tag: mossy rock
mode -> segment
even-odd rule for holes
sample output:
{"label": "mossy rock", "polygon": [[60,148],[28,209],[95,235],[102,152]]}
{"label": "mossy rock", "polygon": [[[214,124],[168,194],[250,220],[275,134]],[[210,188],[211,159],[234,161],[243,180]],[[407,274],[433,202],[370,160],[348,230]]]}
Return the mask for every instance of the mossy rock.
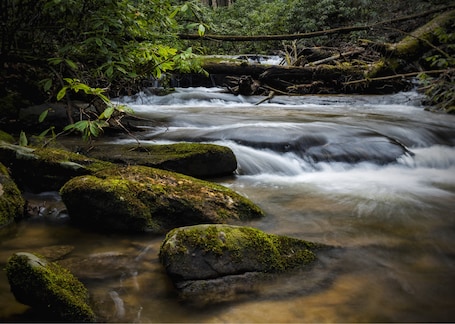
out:
{"label": "mossy rock", "polygon": [[10,257],[6,266],[6,272],[11,289],[17,301],[30,306],[38,312],[47,315],[53,320],[67,322],[95,322],[95,315],[88,303],[89,299],[89,295],[87,290],[82,283],[67,270],[55,263],[49,262],[40,256],[26,252],[19,252]]}
{"label": "mossy rock", "polygon": [[108,144],[98,145],[86,154],[91,157],[107,161],[129,165],[143,165],[176,172],[200,178],[206,178],[229,175],[233,174],[237,167],[237,161],[235,156],[231,149],[227,147],[213,144],[193,143],[175,143],[177,144],[155,145]]}
{"label": "mossy rock", "polygon": [[24,208],[25,202],[22,196],[20,191],[13,180],[11,178],[8,171],[4,165],[0,163],[0,228],[12,222],[16,219],[21,218],[24,214]]}
{"label": "mossy rock", "polygon": [[69,213],[71,220],[76,224],[88,227],[96,230],[163,233],[168,230],[176,227],[204,223],[222,223],[238,220],[247,220],[263,216],[262,211],[250,201],[232,190],[217,184],[176,173],[143,166],[131,166],[127,167],[114,167],[89,175],[74,178],[69,181],[61,188],[60,193]]}
{"label": "mossy rock", "polygon": [[217,224],[213,225],[204,224],[199,225],[177,228],[168,233],[161,246],[159,255],[160,261],[182,296],[186,298],[194,298],[200,293],[211,294],[214,289],[220,296],[220,292],[229,294],[231,290],[240,287],[254,287],[254,281],[259,281],[268,274],[280,273],[297,268],[305,268],[317,259],[314,251],[323,247],[322,245],[294,238],[271,234],[249,227]]}
{"label": "mossy rock", "polygon": [[14,137],[8,133],[4,132],[5,131],[0,130],[0,141],[3,141],[8,143],[13,144],[15,141]]}
{"label": "mossy rock", "polygon": [[112,166],[112,163],[98,160],[74,153],[59,149],[44,148],[26,147],[10,144],[0,141],[0,161],[11,170],[12,176],[19,188],[35,192],[58,190],[70,179],[74,177],[87,174],[91,174],[99,170]]}

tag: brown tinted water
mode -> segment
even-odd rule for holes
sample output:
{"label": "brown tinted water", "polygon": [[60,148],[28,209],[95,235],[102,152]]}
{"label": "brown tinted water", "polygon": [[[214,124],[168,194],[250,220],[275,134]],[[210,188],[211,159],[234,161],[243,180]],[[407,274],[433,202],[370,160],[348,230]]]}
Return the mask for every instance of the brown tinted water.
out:
{"label": "brown tinted water", "polygon": [[[255,98],[245,102],[231,101],[240,99],[199,90],[172,98],[140,98],[143,102],[128,102],[145,117],[167,120],[166,129],[149,129],[154,143],[187,140],[201,140],[230,146],[238,158],[239,174],[235,177],[215,180],[248,197],[265,211],[266,217],[246,224],[265,231],[332,245],[337,248],[320,254],[317,263],[312,267],[269,278],[253,291],[237,295],[229,301],[200,307],[180,300],[158,259],[158,251],[164,236],[102,234],[71,227],[65,213],[44,214],[0,230],[0,260],[2,268],[11,254],[18,251],[31,251],[47,247],[57,255],[63,254],[56,246],[71,246],[69,253],[61,257],[61,262],[75,273],[88,287],[100,320],[111,322],[401,322],[455,321],[455,141],[453,137],[455,116],[431,115],[405,97],[331,97],[305,98],[306,102],[279,102],[254,107]],[[350,161],[315,161],[301,153],[302,146],[294,145],[302,136],[309,136],[312,143],[322,143],[328,150],[336,144],[337,152],[347,152],[355,146],[355,153],[365,152],[365,161],[354,163]],[[0,277],[0,320],[9,322],[41,320],[25,306],[14,301],[4,271]],[[371,145],[371,138],[382,140],[381,136],[398,140],[414,154],[400,156],[395,162],[379,164],[367,158],[378,155],[378,148]],[[28,199],[58,210],[64,209],[56,192],[38,196],[28,195]],[[365,145],[354,138],[367,133]],[[280,146],[293,143],[293,150],[283,151]],[[147,141],[147,134],[142,133],[143,141]]]}

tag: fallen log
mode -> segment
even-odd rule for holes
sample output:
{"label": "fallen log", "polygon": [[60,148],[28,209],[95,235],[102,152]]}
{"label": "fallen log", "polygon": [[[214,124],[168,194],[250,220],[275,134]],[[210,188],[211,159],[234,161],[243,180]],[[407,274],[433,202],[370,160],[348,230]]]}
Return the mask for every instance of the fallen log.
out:
{"label": "fallen log", "polygon": [[[406,60],[408,62],[419,58],[422,54],[431,49],[435,49],[439,52],[441,52],[440,48],[436,48],[433,44],[438,43],[438,32],[440,29],[453,30],[453,25],[455,22],[455,10],[451,10],[437,16],[427,23],[406,36],[400,42],[392,44],[384,44],[385,54],[390,57],[391,56]],[[442,51],[443,56],[450,57],[450,55]]]}

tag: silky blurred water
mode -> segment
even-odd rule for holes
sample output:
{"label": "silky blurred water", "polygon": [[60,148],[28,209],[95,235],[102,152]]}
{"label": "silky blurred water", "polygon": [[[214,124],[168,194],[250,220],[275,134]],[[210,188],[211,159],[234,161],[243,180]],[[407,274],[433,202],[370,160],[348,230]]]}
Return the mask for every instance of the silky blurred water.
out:
{"label": "silky blurred water", "polygon": [[[88,287],[101,320],[112,322],[402,322],[455,321],[455,116],[427,112],[421,107],[418,94],[411,92],[385,96],[331,96],[277,97],[266,103],[255,105],[262,98],[234,96],[215,89],[177,89],[174,94],[161,97],[144,94],[119,100],[131,106],[138,116],[154,121],[136,135],[144,143],[170,143],[182,141],[213,143],[229,146],[238,158],[237,175],[215,180],[249,198],[265,211],[266,217],[244,224],[266,231],[336,246],[331,252],[321,253],[314,267],[273,277],[250,294],[239,295],[232,301],[201,307],[180,300],[157,258],[162,237],[139,235],[101,234],[81,230],[67,225],[65,213],[51,213],[53,206],[62,209],[57,193],[28,197],[30,201],[47,202],[44,214],[1,230],[0,238],[2,268],[13,252],[70,244],[74,248],[63,260]],[[26,307],[17,303],[11,295],[4,270],[0,280],[0,319],[4,321],[36,320]],[[117,143],[136,142],[131,138],[122,136],[108,141]]]}

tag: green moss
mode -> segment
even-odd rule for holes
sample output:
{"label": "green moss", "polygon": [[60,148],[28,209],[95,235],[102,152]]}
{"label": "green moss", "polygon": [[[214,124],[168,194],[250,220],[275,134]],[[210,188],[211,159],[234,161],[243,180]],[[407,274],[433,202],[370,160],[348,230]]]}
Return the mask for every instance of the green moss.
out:
{"label": "green moss", "polygon": [[192,176],[204,178],[232,174],[237,167],[237,161],[235,156],[231,149],[227,147],[213,144],[193,143],[175,143],[177,144],[149,145],[122,145],[111,144],[101,145],[96,147],[87,154],[92,157],[103,160],[126,165],[142,165],[176,172]]}
{"label": "green moss", "polygon": [[7,133],[1,130],[0,131],[0,141],[3,141],[11,144],[15,142],[15,141],[14,137]]}
{"label": "green moss", "polygon": [[179,255],[188,253],[189,249],[201,251],[206,254],[212,254],[220,256],[224,255],[231,259],[232,262],[240,262],[245,259],[257,261],[263,267],[266,272],[280,272],[292,268],[308,264],[314,261],[317,258],[312,250],[318,249],[320,245],[302,240],[267,233],[250,227],[246,227],[222,225],[197,225],[189,227],[174,229],[167,234],[166,238],[163,242],[160,252],[160,259],[163,260],[163,251],[166,249],[167,257],[175,260],[180,259]]}
{"label": "green moss", "polygon": [[179,159],[189,157],[200,154],[204,154],[210,152],[216,152],[225,153],[230,151],[229,148],[217,145],[212,144],[190,143],[174,143],[176,144],[162,145],[154,145],[140,146],[133,149],[142,152],[147,152],[152,159],[156,162],[161,162],[169,160]]}
{"label": "green moss", "polygon": [[97,229],[102,229],[128,231],[132,230],[137,231],[143,231],[156,227],[151,217],[150,206],[145,202],[141,201],[140,196],[144,188],[137,184],[124,179],[116,177],[104,179],[89,175],[75,178],[69,181],[61,188],[60,193],[69,213],[73,220],[76,223],[87,226],[93,226]]}
{"label": "green moss", "polygon": [[14,182],[10,177],[7,169],[4,165],[0,163],[0,227],[1,227],[10,223],[15,219],[23,216],[25,202],[22,196],[20,191]]}
{"label": "green moss", "polygon": [[229,220],[243,220],[262,217],[263,213],[260,208],[247,199],[227,188],[220,185],[175,173],[143,166],[131,166],[127,167],[114,167],[100,171],[92,176],[86,176],[76,177],[68,181],[59,191],[72,219],[82,225],[101,226],[115,230],[138,231],[155,231],[160,233],[176,227],[204,223],[223,223]]}
{"label": "green moss", "polygon": [[112,163],[95,159],[89,158],[83,155],[63,150],[50,148],[36,148],[33,153],[40,159],[49,163],[61,164],[66,162],[70,162],[75,163],[80,165],[86,169],[91,172],[96,172],[109,167],[113,167]]}
{"label": "green moss", "polygon": [[76,278],[66,269],[53,262],[48,262],[40,256],[29,253],[22,252],[16,253],[8,260],[6,267],[6,271],[11,290],[19,302],[38,308],[41,311],[47,312],[58,320],[76,322],[92,322],[96,319],[92,310],[88,305],[89,294],[87,290],[81,282]]}
{"label": "green moss", "polygon": [[143,182],[144,189],[147,183],[154,190],[159,189],[164,194],[176,197],[182,197],[195,202],[202,207],[205,205],[209,206],[212,203],[219,206],[216,210],[216,220],[221,222],[233,217],[233,211],[237,214],[239,220],[248,220],[264,216],[263,211],[248,199],[226,187],[212,182],[202,180],[168,171],[142,166],[132,166],[124,168],[111,168],[100,171],[95,175],[101,178],[110,178],[116,176],[135,181]]}

